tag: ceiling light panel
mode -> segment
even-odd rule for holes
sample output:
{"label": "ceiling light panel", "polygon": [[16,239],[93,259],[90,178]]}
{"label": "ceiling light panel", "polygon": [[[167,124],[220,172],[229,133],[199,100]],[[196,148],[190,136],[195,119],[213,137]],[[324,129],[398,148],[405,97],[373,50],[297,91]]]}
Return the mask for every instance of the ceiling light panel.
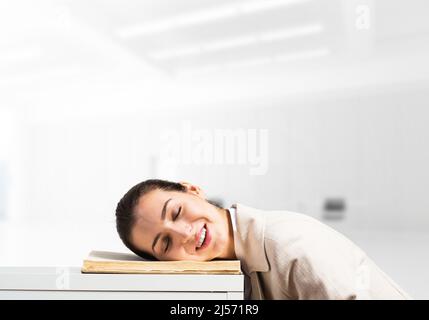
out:
{"label": "ceiling light panel", "polygon": [[258,0],[260,1],[238,2],[234,2],[229,5],[225,5],[208,9],[200,10],[188,13],[183,13],[177,16],[147,23],[139,23],[121,27],[116,30],[116,35],[122,38],[130,38],[137,37],[159,33],[174,29],[203,24],[225,19],[232,19],[243,15],[252,14],[263,11],[275,9],[281,7],[285,7],[296,4],[301,4],[309,1],[307,0],[270,0],[266,1]]}

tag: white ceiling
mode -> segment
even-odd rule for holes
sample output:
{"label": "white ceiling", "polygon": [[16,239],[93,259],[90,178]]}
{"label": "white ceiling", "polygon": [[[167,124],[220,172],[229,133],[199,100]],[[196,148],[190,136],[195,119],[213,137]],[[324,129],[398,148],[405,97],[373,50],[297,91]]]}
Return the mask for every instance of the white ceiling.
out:
{"label": "white ceiling", "polygon": [[[264,0],[143,0],[73,0],[43,0],[39,1],[19,0],[0,1],[0,90],[36,90],[51,84],[87,83],[88,79],[154,82],[183,85],[182,93],[196,86],[203,91],[214,87],[218,90],[236,91],[238,95],[250,88],[260,88],[262,77],[267,87],[276,88],[280,82],[292,90],[293,86],[314,83],[315,87],[325,87],[328,74],[332,88],[348,80],[352,86],[356,75],[360,80],[357,85],[373,81],[392,81],[392,75],[388,74],[394,64],[400,72],[411,69],[415,71],[396,80],[428,79],[429,70],[425,58],[429,52],[429,2],[422,0]],[[369,10],[369,26],[357,26],[365,15],[365,10]],[[277,90],[285,91],[281,86]]]}

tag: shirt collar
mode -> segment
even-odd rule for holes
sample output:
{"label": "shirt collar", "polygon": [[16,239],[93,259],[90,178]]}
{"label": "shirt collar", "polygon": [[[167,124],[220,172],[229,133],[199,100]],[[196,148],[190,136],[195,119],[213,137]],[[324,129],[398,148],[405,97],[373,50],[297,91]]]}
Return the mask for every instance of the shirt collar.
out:
{"label": "shirt collar", "polygon": [[236,208],[233,206],[228,209],[228,211],[229,211],[232,223],[233,231],[235,232],[237,231],[236,220]]}
{"label": "shirt collar", "polygon": [[265,272],[270,269],[265,250],[264,231],[265,233],[265,212],[239,204],[235,204],[228,210],[230,214],[234,231],[234,244],[236,256],[240,261],[244,272],[248,274],[252,272]]}

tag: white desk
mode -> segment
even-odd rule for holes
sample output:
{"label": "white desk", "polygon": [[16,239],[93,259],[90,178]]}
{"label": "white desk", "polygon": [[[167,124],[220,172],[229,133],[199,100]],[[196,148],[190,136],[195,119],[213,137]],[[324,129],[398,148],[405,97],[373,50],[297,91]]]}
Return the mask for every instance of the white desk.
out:
{"label": "white desk", "polygon": [[184,300],[188,299],[239,300],[243,299],[244,289],[244,275],[204,275],[149,274],[82,274],[79,267],[0,267],[0,299],[116,299],[161,299],[165,300],[174,299]]}

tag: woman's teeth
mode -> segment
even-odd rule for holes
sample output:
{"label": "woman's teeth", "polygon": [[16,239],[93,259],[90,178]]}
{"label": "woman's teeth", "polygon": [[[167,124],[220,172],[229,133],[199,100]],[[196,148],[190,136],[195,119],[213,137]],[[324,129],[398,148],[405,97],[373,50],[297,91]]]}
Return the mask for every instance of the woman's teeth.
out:
{"label": "woman's teeth", "polygon": [[205,239],[206,234],[206,230],[203,226],[203,230],[202,230],[198,244],[198,248],[199,246],[200,248],[203,243]]}

